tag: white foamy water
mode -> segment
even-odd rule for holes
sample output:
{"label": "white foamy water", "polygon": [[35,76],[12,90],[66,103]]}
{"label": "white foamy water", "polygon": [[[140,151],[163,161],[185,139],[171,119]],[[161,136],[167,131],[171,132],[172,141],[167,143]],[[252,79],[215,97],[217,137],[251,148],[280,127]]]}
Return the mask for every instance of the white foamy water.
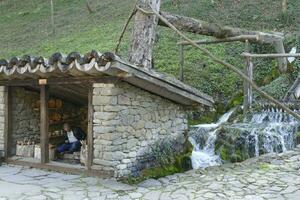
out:
{"label": "white foamy water", "polygon": [[193,146],[194,147],[191,158],[192,164],[193,169],[205,168],[207,167],[219,165],[222,163],[220,156],[216,155],[215,154],[215,142],[217,137],[216,133],[218,129],[219,126],[224,123],[227,122],[230,117],[235,110],[236,109],[233,109],[226,113],[219,119],[217,123],[207,124],[202,124],[194,126],[198,128],[197,132],[201,132],[201,134],[207,134],[207,139],[204,146],[201,148],[192,137],[189,137],[189,140]]}
{"label": "white foamy water", "polygon": [[[255,157],[264,153],[281,152],[294,148],[296,144],[296,134],[300,124],[294,117],[284,112],[280,109],[270,108],[254,114],[250,120],[245,119],[243,123],[227,125],[225,126],[227,127],[240,130],[246,135],[244,139],[246,147],[250,156]],[[217,133],[218,127],[228,121],[234,110],[231,110],[220,118],[217,123],[207,124],[203,124],[195,126],[197,129],[189,139],[194,147],[191,158],[193,168],[195,169],[218,165],[222,164],[222,161],[219,156],[215,154],[215,142],[217,138]],[[299,109],[293,111],[300,113]],[[196,143],[197,140],[202,145]]]}

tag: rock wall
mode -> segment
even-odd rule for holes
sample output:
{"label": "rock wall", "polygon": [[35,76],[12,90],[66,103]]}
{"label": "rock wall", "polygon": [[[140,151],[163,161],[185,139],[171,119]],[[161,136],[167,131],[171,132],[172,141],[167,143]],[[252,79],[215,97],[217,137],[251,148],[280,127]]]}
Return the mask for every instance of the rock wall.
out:
{"label": "rock wall", "polygon": [[141,169],[149,167],[153,164],[151,152],[151,145],[158,141],[168,138],[173,141],[175,141],[179,151],[184,142],[184,137],[183,133],[187,128],[187,116],[182,106],[143,90],[137,88],[124,82],[120,82],[115,84],[94,84],[93,97],[94,114],[93,119],[94,155],[93,164],[92,168],[110,173],[115,177],[120,177],[138,173]]}
{"label": "rock wall", "polygon": [[22,141],[30,138],[35,141],[39,140],[40,132],[40,114],[38,109],[34,109],[36,104],[39,99],[39,93],[31,91],[26,90],[20,87],[12,87],[12,141],[11,154],[14,155],[16,150],[16,143],[18,140]]}
{"label": "rock wall", "polygon": [[[4,86],[0,86],[0,151],[3,151],[4,149],[4,133],[5,129],[4,131],[5,125],[5,102],[4,98],[5,98],[4,92],[5,88]],[[0,157],[2,156],[0,153]]]}

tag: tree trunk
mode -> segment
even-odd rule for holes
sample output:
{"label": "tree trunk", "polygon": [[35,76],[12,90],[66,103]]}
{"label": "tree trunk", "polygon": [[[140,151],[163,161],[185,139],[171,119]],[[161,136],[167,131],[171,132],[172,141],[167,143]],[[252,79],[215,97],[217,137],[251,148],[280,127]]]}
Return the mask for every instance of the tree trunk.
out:
{"label": "tree trunk", "polygon": [[[133,29],[131,47],[129,57],[129,61],[134,64],[138,66],[150,69],[152,68],[153,58],[152,51],[153,53],[153,46],[155,41],[155,37],[156,31],[155,31],[158,21],[157,16],[153,15],[147,15],[138,10],[135,16],[135,20]],[[160,8],[161,0],[138,0],[137,4],[139,7],[147,9],[149,4],[150,4],[152,8],[158,12]]]}
{"label": "tree trunk", "polygon": [[[273,45],[277,53],[285,53],[282,36],[274,34],[266,33],[257,31],[253,31],[237,28],[226,26],[221,26],[217,24],[207,22],[188,17],[178,15],[174,15],[166,12],[160,12],[160,14],[179,30],[183,31],[190,32],[202,35],[212,36],[221,39],[228,38],[233,37],[231,38],[237,37],[243,35],[252,36],[250,35],[254,35],[257,37],[249,38],[248,41],[252,43],[258,43],[269,44]],[[279,68],[281,72],[285,72],[287,68],[287,63],[286,58],[278,58],[279,62]],[[167,26],[163,21],[159,20],[158,24],[162,26]]]}

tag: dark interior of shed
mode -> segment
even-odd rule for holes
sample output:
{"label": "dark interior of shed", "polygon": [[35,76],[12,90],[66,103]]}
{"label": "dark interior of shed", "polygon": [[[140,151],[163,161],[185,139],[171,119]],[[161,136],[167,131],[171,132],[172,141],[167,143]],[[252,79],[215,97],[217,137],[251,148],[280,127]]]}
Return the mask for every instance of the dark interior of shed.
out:
{"label": "dark interior of shed", "polygon": [[[87,123],[88,102],[88,87],[77,84],[71,85],[50,85],[49,88],[48,113],[49,130],[48,134],[49,140],[49,160],[51,161],[74,164],[80,164],[84,165],[86,145],[83,145],[82,148],[75,152],[67,152],[60,154],[56,153],[57,148],[64,143],[67,134],[63,130],[63,126],[66,122],[72,127],[80,127],[87,134]],[[40,90],[39,86],[27,86],[25,87],[12,87],[12,138],[10,154],[18,159],[32,160],[36,162],[39,162],[41,158],[41,151],[40,146],[41,142],[40,125]],[[82,142],[85,143],[86,140]]]}

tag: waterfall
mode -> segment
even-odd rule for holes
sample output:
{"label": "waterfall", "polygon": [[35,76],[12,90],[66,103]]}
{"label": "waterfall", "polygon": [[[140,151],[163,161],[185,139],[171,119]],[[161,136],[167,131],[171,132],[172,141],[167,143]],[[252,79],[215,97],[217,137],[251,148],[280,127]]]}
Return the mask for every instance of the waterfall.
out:
{"label": "waterfall", "polygon": [[219,119],[217,123],[207,124],[202,124],[194,126],[194,128],[197,128],[195,132],[199,136],[201,137],[200,140],[206,137],[206,141],[202,147],[200,145],[193,137],[189,137],[189,141],[190,141],[194,148],[192,152],[191,160],[193,169],[204,168],[211,166],[219,165],[222,163],[220,157],[221,156],[215,155],[215,143],[217,136],[216,132],[217,132],[219,126],[224,123],[228,121],[228,120],[235,110],[236,109],[231,109],[230,111],[226,113]]}
{"label": "waterfall", "polygon": [[[237,137],[239,144],[243,144],[247,154],[250,157],[256,157],[262,154],[275,152],[277,153],[289,150],[296,146],[296,134],[300,127],[300,123],[292,116],[286,113],[282,109],[268,108],[254,114],[249,118],[245,118],[243,123],[230,124],[226,123],[235,110],[231,110],[220,118],[217,123],[196,125],[190,133],[190,140],[194,147],[191,158],[193,168],[196,169],[222,164],[222,161],[219,155],[215,153],[215,143],[218,137],[218,132],[221,126],[226,128],[227,134],[231,134],[230,131],[234,131],[240,133]],[[300,113],[299,109],[293,111]]]}

